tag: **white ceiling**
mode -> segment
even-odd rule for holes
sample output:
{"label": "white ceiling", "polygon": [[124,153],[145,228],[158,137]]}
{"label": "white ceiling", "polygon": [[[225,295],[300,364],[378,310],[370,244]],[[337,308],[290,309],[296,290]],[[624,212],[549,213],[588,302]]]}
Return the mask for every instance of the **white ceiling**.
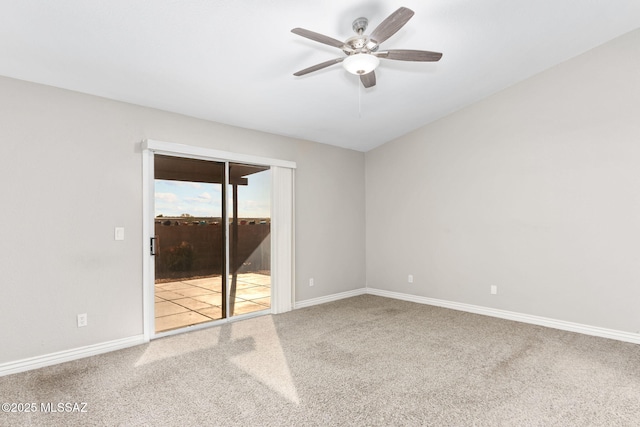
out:
{"label": "white ceiling", "polygon": [[[317,0],[0,0],[0,75],[46,84],[237,126],[365,151],[391,140],[640,26],[640,0],[362,0]],[[338,49],[291,34],[291,28],[302,27],[343,41],[352,36],[351,22],[360,15],[369,18],[369,33],[400,5],[415,10],[415,15],[401,30],[381,45],[383,49],[416,49],[444,52],[440,63],[418,63],[384,60],[376,71],[378,85],[367,90],[361,87],[357,76],[348,74],[339,64],[299,78],[291,74],[309,66],[343,55]]]}

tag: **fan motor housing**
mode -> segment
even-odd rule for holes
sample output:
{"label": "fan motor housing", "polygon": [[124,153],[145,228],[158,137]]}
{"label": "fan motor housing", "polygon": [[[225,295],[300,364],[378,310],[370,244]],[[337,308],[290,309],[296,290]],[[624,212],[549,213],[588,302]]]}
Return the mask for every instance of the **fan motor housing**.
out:
{"label": "fan motor housing", "polygon": [[342,50],[348,55],[356,53],[368,53],[376,51],[378,48],[378,43],[372,40],[366,35],[364,33],[368,25],[368,19],[364,17],[359,17],[353,21],[352,28],[357,35],[346,40]]}
{"label": "fan motor housing", "polygon": [[359,53],[365,53],[374,52],[378,50],[378,43],[372,40],[366,35],[359,35],[350,38],[346,40],[344,45],[343,50],[346,54]]}

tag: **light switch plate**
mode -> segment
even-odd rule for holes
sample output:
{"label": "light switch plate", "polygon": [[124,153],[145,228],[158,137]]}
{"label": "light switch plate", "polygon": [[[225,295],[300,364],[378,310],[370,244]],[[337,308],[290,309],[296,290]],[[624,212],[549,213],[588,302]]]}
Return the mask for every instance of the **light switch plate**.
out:
{"label": "light switch plate", "polygon": [[124,240],[124,227],[116,227],[115,230],[114,235],[114,239],[117,240]]}

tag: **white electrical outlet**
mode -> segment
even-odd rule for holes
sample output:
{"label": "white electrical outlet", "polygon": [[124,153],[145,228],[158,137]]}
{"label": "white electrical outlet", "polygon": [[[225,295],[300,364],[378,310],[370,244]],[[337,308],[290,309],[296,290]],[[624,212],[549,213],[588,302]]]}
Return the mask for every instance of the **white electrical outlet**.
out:
{"label": "white electrical outlet", "polygon": [[412,283],[414,282],[414,278],[413,275],[409,274],[408,277],[408,283]]}
{"label": "white electrical outlet", "polygon": [[490,290],[491,294],[496,295],[497,293],[497,286],[495,285],[491,285]]}
{"label": "white electrical outlet", "polygon": [[314,280],[315,279],[311,278],[309,280],[309,286],[314,286]]}
{"label": "white electrical outlet", "polygon": [[88,321],[87,318],[87,314],[85,313],[81,314],[78,314],[77,317],[77,326],[79,327],[83,327],[87,326]]}

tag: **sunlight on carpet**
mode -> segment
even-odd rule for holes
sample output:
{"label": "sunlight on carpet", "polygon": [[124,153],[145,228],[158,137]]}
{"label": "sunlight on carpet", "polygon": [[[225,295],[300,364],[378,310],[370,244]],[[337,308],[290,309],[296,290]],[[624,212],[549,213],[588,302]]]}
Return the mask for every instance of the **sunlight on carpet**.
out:
{"label": "sunlight on carpet", "polygon": [[220,327],[214,327],[200,333],[206,333],[207,338],[194,340],[190,334],[175,335],[167,339],[161,339],[150,342],[146,350],[135,363],[135,368],[167,359],[232,343],[245,343],[244,350],[239,354],[228,357],[228,361],[263,385],[269,388],[294,404],[299,404],[300,400],[274,324],[272,316],[263,316],[249,321],[236,322],[228,325],[231,332],[229,337]]}
{"label": "sunlight on carpet", "polygon": [[231,362],[263,384],[295,404],[299,404],[300,400],[284,353],[274,324],[272,316],[263,316],[251,322],[239,322],[232,324],[231,340],[241,340],[249,338],[254,339],[254,350],[230,358]]}

